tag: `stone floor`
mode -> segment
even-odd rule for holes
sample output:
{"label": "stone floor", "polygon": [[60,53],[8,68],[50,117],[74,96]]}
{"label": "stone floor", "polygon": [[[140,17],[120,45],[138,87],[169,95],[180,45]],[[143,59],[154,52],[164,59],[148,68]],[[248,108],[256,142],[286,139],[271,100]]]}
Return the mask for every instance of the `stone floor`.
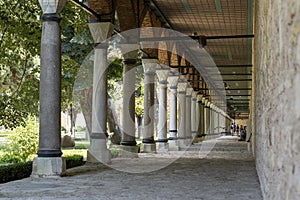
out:
{"label": "stone floor", "polygon": [[117,199],[178,199],[182,200],[187,199],[196,199],[217,200],[221,199],[238,200],[258,200],[262,199],[260,188],[256,172],[253,158],[247,150],[247,143],[243,142],[237,142],[235,137],[228,136],[203,142],[193,145],[185,151],[175,152],[170,152],[162,154],[139,154],[139,158],[133,159],[124,159],[118,158],[113,160],[111,166],[97,165],[88,165],[76,168],[70,169],[66,177],[54,179],[33,179],[29,178],[0,185],[0,199],[71,199],[102,199],[106,200]]}

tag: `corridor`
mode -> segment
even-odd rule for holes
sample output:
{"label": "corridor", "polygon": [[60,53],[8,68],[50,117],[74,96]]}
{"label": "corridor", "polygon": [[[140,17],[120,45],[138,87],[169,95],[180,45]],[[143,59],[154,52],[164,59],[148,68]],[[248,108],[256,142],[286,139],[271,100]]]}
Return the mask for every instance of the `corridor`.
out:
{"label": "corridor", "polygon": [[[39,78],[39,100],[35,102],[39,110],[39,141],[37,155],[33,162],[32,175],[42,179],[26,179],[1,185],[0,198],[7,199],[184,199],[235,199],[298,200],[300,195],[300,42],[300,0],[294,0],[216,0],[212,1],[182,0],[40,0],[40,29],[42,37],[37,38],[40,42],[40,52],[33,55],[22,35],[20,44],[25,43],[20,52],[28,48],[28,58],[40,58],[39,70],[29,70],[20,65],[20,69],[35,72],[30,76],[37,76],[36,71],[40,71]],[[61,140],[62,136],[61,115],[63,102],[62,96],[65,92],[63,80],[72,78],[70,97],[70,109],[78,105],[78,111],[83,113],[90,144],[87,151],[88,165],[67,171],[67,176],[62,177],[65,173],[65,160],[62,156]],[[109,137],[113,133],[119,137],[117,142],[123,155],[118,158],[111,159],[111,152],[107,144]],[[119,117],[109,117],[108,92],[120,94],[110,96],[117,101],[122,100],[116,112]],[[238,133],[250,143],[238,142],[237,138],[220,134]],[[4,50],[8,52],[5,63],[16,57],[24,58],[23,52],[16,56],[10,56],[12,50]],[[108,68],[121,74],[118,79],[112,80]],[[91,50],[84,59],[81,48],[83,44]],[[190,145],[193,139],[206,136],[206,140]],[[6,66],[14,80],[15,66]],[[8,96],[19,93],[6,88]],[[77,24],[76,16],[83,13],[82,20]],[[71,46],[73,50],[70,54],[63,51]],[[121,87],[110,87],[110,81]],[[75,31],[69,38],[69,28]],[[16,111],[9,109],[8,116]],[[27,78],[22,75],[20,83]],[[19,43],[9,37],[15,45]],[[112,55],[114,49],[118,55]],[[37,13],[34,17],[38,23]],[[138,124],[136,118],[142,120]]]}
{"label": "corridor", "polygon": [[[242,200],[253,199],[257,200],[262,199],[260,188],[255,168],[254,160],[246,142],[238,142],[235,137],[228,136],[224,136],[217,139],[213,139],[195,144],[185,151],[177,151],[159,154],[139,154],[139,158],[127,159],[117,158],[112,160],[112,164],[108,167],[101,165],[88,165],[69,170],[66,177],[54,179],[25,179],[8,183],[1,185],[0,199],[62,199],[102,199],[106,200],[115,199],[204,199],[222,200],[220,199]],[[128,173],[123,171],[130,171],[135,173]],[[179,159],[177,155],[182,152]]]}

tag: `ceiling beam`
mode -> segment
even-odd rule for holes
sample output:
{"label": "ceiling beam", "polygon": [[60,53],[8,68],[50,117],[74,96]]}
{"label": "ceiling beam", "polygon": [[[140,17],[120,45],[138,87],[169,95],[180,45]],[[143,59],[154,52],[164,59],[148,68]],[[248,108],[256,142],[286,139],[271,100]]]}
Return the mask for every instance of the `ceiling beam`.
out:
{"label": "ceiling beam", "polygon": [[153,0],[145,0],[145,3],[148,4],[149,8],[150,6],[150,9],[154,10],[155,14],[166,27],[173,29],[173,28],[170,22],[169,21],[164,15],[160,9],[157,5]]}
{"label": "ceiling beam", "polygon": [[213,39],[229,39],[244,38],[254,38],[254,35],[253,34],[250,34],[246,35],[228,35],[212,36],[206,36],[207,41],[208,40]]}
{"label": "ceiling beam", "polygon": [[[199,90],[252,90],[252,88],[226,88],[228,89],[224,88],[211,88],[213,89],[205,88],[199,88]],[[190,80],[189,82],[197,82],[199,81],[194,81]]]}

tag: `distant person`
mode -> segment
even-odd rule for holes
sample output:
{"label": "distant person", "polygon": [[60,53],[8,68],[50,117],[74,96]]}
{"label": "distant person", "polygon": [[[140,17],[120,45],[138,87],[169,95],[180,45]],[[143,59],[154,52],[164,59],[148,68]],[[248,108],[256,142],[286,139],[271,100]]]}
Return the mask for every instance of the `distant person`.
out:
{"label": "distant person", "polygon": [[240,137],[239,141],[245,141],[246,139],[246,126],[242,127],[241,126],[240,133]]}
{"label": "distant person", "polygon": [[236,124],[234,122],[234,126],[233,135],[236,134],[237,128]]}
{"label": "distant person", "polygon": [[234,123],[231,123],[230,128],[230,133],[232,137],[234,133]]}

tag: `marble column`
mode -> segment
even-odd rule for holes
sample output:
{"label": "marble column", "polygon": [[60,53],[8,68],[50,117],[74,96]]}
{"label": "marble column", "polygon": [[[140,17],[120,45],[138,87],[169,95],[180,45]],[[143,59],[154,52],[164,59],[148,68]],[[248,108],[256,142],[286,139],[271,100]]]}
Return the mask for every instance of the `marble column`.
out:
{"label": "marble column", "polygon": [[212,108],[214,115],[214,129],[213,133],[216,133],[214,134],[218,133],[218,115],[215,104]]}
{"label": "marble column", "polygon": [[103,23],[97,22],[95,23],[89,23],[89,28],[95,44],[93,80],[93,89],[92,112],[92,132],[90,138],[90,146],[87,153],[87,162],[99,163],[98,162],[109,164],[111,161],[111,154],[107,147],[107,88],[107,70],[108,66],[107,59],[107,52],[108,44],[104,43],[100,43],[110,37],[113,31],[114,27],[110,22]]}
{"label": "marble column", "polygon": [[199,109],[197,105],[197,101],[196,94],[195,92],[192,92],[192,96],[191,98],[192,102],[191,107],[191,128],[192,138],[195,138],[197,135],[197,129],[199,114],[198,116],[199,112]]}
{"label": "marble column", "polygon": [[171,71],[169,77],[168,76],[169,90],[170,88],[169,97],[169,106],[170,112],[169,131],[169,142],[168,140],[169,146],[169,151],[178,151],[179,149],[178,145],[177,144],[177,87],[179,78],[178,73]]}
{"label": "marble column", "polygon": [[201,106],[202,100],[201,102],[202,98],[203,95],[202,94],[198,94],[196,97],[196,120],[197,118],[196,125],[196,135],[197,133],[196,137],[201,137],[202,133],[201,134],[202,130],[202,120],[203,116],[202,105]]}
{"label": "marble column", "polygon": [[39,97],[40,101],[40,117],[39,142],[38,157],[34,159],[33,163],[32,176],[35,177],[44,177],[59,176],[64,174],[66,168],[65,163],[65,159],[61,157],[62,153],[61,148],[61,116],[60,118],[61,108],[60,106],[61,102],[61,32],[59,24],[61,19],[60,13],[66,2],[65,0],[50,0],[46,2],[41,0],[39,2],[43,12],[42,18],[43,24],[41,42],[41,53],[40,86],[40,93]]}
{"label": "marble column", "polygon": [[221,134],[222,130],[221,131],[220,117],[220,112],[218,107],[216,107],[216,113],[217,117],[216,118],[217,132],[219,134]]}
{"label": "marble column", "polygon": [[200,130],[200,135],[201,137],[205,135],[205,110],[204,112],[205,108],[205,97],[202,97],[200,102],[199,100],[200,108],[200,127],[199,132]]}
{"label": "marble column", "polygon": [[209,127],[210,131],[209,133],[212,134],[214,133],[214,121],[215,117],[213,108],[214,104],[212,103],[211,102],[209,106],[210,114],[210,129]]}
{"label": "marble column", "polygon": [[170,70],[171,69],[167,68],[160,67],[156,69],[156,73],[159,81],[159,109],[158,114],[159,112],[158,121],[158,128],[157,126],[158,134],[156,146],[157,152],[168,152],[168,148],[167,127],[167,80],[169,73]]}
{"label": "marble column", "polygon": [[152,153],[156,152],[156,147],[154,139],[154,123],[155,119],[154,112],[154,91],[155,71],[158,64],[158,60],[156,59],[143,59],[142,62],[144,70],[144,76],[145,74],[144,81],[144,128],[142,136],[141,152],[148,153]]}
{"label": "marble column", "polygon": [[217,115],[218,129],[218,133],[220,133],[220,135],[223,131],[223,127],[221,123],[221,113],[219,107],[217,110]]}
{"label": "marble column", "polygon": [[204,115],[204,134],[207,135],[210,133],[210,106],[209,108],[210,102],[209,103],[208,99],[205,100]]}
{"label": "marble column", "polygon": [[186,145],[191,145],[192,141],[192,133],[191,129],[192,123],[191,112],[192,114],[191,108],[191,104],[193,89],[190,85],[191,84],[188,84],[186,92],[186,123]]}
{"label": "marble column", "polygon": [[136,129],[135,124],[135,93],[136,71],[136,63],[138,54],[137,50],[139,47],[134,44],[121,44],[121,51],[123,54],[124,59],[123,60],[123,98],[122,121],[122,131],[121,129],[122,136],[119,157],[128,158],[138,158],[138,147],[136,146],[135,133]]}
{"label": "marble column", "polygon": [[183,77],[181,74],[178,84],[178,93],[177,98],[178,96],[180,114],[179,118],[180,118],[179,122],[178,135],[178,146],[181,147],[185,147],[186,145],[185,138],[186,140],[186,94],[187,84],[186,79],[185,81]]}

